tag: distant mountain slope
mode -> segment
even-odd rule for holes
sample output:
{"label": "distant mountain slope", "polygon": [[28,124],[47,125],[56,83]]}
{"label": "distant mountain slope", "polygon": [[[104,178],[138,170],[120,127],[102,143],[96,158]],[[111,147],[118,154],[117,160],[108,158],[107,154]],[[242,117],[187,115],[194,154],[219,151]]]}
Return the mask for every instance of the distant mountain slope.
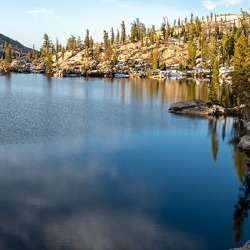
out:
{"label": "distant mountain slope", "polygon": [[13,48],[17,49],[19,51],[23,50],[21,51],[24,53],[26,53],[31,50],[31,49],[23,45],[19,42],[8,37],[2,34],[0,34],[0,49],[5,42],[8,44],[6,45],[11,44],[12,44]]}

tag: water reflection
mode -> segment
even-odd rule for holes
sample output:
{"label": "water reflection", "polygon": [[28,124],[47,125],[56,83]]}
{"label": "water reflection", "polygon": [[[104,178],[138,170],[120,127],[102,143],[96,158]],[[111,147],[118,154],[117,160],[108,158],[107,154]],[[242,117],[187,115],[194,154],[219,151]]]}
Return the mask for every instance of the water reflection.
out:
{"label": "water reflection", "polygon": [[[246,133],[246,129],[244,123],[240,120],[235,118],[231,126],[229,139],[228,143],[233,145],[233,155],[234,165],[239,179],[241,183],[241,187],[239,189],[239,193],[238,200],[234,207],[233,222],[232,228],[234,232],[233,239],[233,243],[236,244],[240,241],[243,233],[243,227],[245,219],[248,218],[248,211],[250,208],[250,172],[249,168],[250,166],[245,160],[243,156],[243,152],[240,151],[237,146],[239,143],[239,138]],[[221,132],[222,140],[224,140],[226,135],[227,117],[224,119],[219,121],[216,117],[209,119],[208,124],[209,135],[211,136],[211,145],[213,158],[215,163],[217,158],[219,146],[218,122],[222,122],[222,127]]]}
{"label": "water reflection", "polygon": [[239,192],[238,200],[234,208],[234,213],[233,218],[234,220],[232,228],[234,231],[233,241],[236,245],[240,241],[243,233],[243,225],[246,218],[248,218],[248,211],[250,208],[250,173],[249,169],[250,165],[245,161],[243,157],[243,153],[237,147],[239,142],[239,138],[245,134],[246,130],[244,123],[240,121],[235,120],[232,127],[231,134],[231,138],[230,143],[233,145],[234,149],[233,157],[236,170],[239,178],[241,182],[241,186]]}
{"label": "water reflection", "polygon": [[219,141],[217,133],[217,118],[215,117],[211,117],[213,118],[209,119],[208,126],[209,133],[211,137],[211,143],[212,151],[214,162],[216,162],[218,151],[219,145]]}
{"label": "water reflection", "polygon": [[[46,79],[41,76],[19,76],[13,75],[11,81],[11,89],[0,83],[1,110],[0,115],[0,217],[0,248],[5,249],[158,249],[180,249],[205,250],[213,248],[225,250],[232,234],[227,225],[232,222],[230,207],[235,201],[233,195],[229,195],[228,201],[221,202],[226,192],[234,192],[238,187],[238,180],[231,165],[230,152],[231,148],[224,141],[230,130],[231,120],[209,120],[207,126],[207,119],[175,116],[167,112],[171,102],[196,98],[206,99],[208,92],[207,83],[188,80],[153,81],[146,79],[115,79],[111,82],[107,79]],[[209,168],[214,160],[221,167]],[[219,162],[221,153],[228,164]],[[214,240],[221,231],[223,239]],[[211,138],[206,137],[208,125]],[[215,217],[221,221],[219,226]],[[224,173],[216,170],[224,169]],[[200,157],[193,157],[194,153]],[[212,144],[212,157],[210,149]]]}
{"label": "water reflection", "polygon": [[250,208],[250,171],[248,170],[245,174],[243,181],[239,190],[239,195],[237,203],[236,203],[233,217],[234,221],[233,226],[234,234],[233,241],[236,245],[239,242],[243,233],[243,228],[244,222],[248,217],[248,211]]}
{"label": "water reflection", "polygon": [[[233,119],[226,117],[223,116],[218,118],[216,117],[209,117],[208,122],[208,133],[211,138],[211,149],[214,161],[215,162],[216,162],[218,154],[219,147],[220,135],[219,133],[221,133],[221,138],[223,142],[227,136],[226,133],[227,129],[227,125],[229,127],[230,131],[228,142],[229,144],[233,146],[233,156],[235,168],[237,170],[238,176],[240,181],[243,181],[245,174],[247,170],[246,162],[242,156],[242,155],[241,151],[237,147],[239,143],[240,138],[246,133],[246,129],[245,125],[240,119],[236,118]],[[232,119],[230,120],[233,121],[228,123],[228,119]]]}
{"label": "water reflection", "polygon": [[239,141],[242,136],[245,135],[246,131],[245,125],[241,120],[235,119],[232,125],[231,130],[229,144],[231,144],[233,147],[233,157],[234,163],[238,176],[239,180],[242,182],[246,173],[248,168],[246,162],[242,156],[242,154],[240,150],[238,148]]}
{"label": "water reflection", "polygon": [[160,96],[161,103],[167,100],[173,102],[178,100],[199,99],[208,100],[208,89],[206,80],[201,80],[198,82],[188,79],[169,79],[164,81],[155,79],[140,79],[134,78],[136,79],[121,79],[123,80],[114,79],[112,83],[118,83],[122,85],[121,92],[122,90],[121,96],[125,96],[124,90],[126,84],[129,84],[131,93],[129,93],[133,99],[143,103],[146,99],[153,104]]}
{"label": "water reflection", "polygon": [[[161,224],[145,211],[145,205],[139,204],[144,200],[148,204],[149,195],[153,190],[145,187],[149,182],[143,178],[132,177],[129,173],[135,168],[130,168],[123,170],[117,166],[118,162],[106,159],[108,154],[113,155],[111,148],[109,154],[100,147],[98,156],[95,149],[98,143],[85,148],[81,142],[71,143],[70,148],[65,141],[64,143],[43,146],[27,145],[21,149],[1,148],[0,160],[1,164],[0,173],[0,245],[2,249],[98,249],[149,249],[184,249],[205,249],[203,244],[194,235],[170,225]],[[113,145],[113,151],[119,153],[121,145]],[[127,157],[122,159],[126,161]],[[129,186],[124,184],[128,182]]]}

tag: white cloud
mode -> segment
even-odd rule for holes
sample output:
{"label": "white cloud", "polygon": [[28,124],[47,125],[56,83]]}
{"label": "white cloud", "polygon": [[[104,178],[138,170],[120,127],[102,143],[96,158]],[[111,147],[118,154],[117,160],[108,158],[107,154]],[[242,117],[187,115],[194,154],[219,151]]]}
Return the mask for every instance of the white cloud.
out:
{"label": "white cloud", "polygon": [[225,6],[236,5],[242,3],[242,0],[222,0],[218,1],[204,0],[203,3],[204,7],[210,10],[213,10],[219,6]]}
{"label": "white cloud", "polygon": [[44,14],[49,14],[53,12],[45,9],[36,9],[34,10],[29,10],[24,13],[31,15]]}

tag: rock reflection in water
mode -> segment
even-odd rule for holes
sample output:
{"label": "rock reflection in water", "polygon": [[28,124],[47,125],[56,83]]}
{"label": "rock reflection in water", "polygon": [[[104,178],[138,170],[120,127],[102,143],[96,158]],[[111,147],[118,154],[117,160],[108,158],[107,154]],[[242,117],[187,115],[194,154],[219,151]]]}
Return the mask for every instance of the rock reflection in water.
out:
{"label": "rock reflection in water", "polygon": [[[231,126],[231,131],[230,135],[229,144],[233,145],[233,155],[234,163],[238,176],[238,177],[241,182],[241,186],[239,190],[239,197],[234,209],[233,220],[234,220],[232,228],[234,230],[233,243],[236,244],[239,242],[243,233],[243,227],[245,219],[248,218],[248,211],[250,208],[250,174],[249,165],[244,158],[244,154],[247,152],[241,152],[238,148],[239,138],[245,134],[246,132],[245,124],[241,121],[235,118]],[[216,117],[209,119],[208,124],[208,130],[211,137],[211,148],[214,161],[216,162],[219,146],[219,138],[217,126],[219,120]],[[222,120],[219,121],[223,123],[222,124],[221,135],[223,141],[225,138],[225,134],[227,123],[227,119],[226,117]]]}

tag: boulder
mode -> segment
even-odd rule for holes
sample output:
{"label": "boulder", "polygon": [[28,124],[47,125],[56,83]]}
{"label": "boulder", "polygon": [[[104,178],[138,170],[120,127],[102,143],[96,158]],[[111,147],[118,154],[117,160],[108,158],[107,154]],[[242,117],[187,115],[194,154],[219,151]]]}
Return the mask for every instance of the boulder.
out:
{"label": "boulder", "polygon": [[225,108],[222,107],[218,105],[212,105],[204,101],[197,99],[194,100],[182,101],[171,104],[169,111],[172,113],[181,114],[194,115],[198,115],[203,116],[212,115],[217,116],[224,115],[226,111]]}
{"label": "boulder", "polygon": [[246,135],[240,138],[240,142],[239,142],[238,146],[240,149],[250,151],[250,135]]}
{"label": "boulder", "polygon": [[250,241],[248,241],[243,245],[245,246],[238,248],[234,248],[228,250],[250,250]]}
{"label": "boulder", "polygon": [[0,69],[0,76],[5,75],[6,75],[5,71],[2,69]]}

